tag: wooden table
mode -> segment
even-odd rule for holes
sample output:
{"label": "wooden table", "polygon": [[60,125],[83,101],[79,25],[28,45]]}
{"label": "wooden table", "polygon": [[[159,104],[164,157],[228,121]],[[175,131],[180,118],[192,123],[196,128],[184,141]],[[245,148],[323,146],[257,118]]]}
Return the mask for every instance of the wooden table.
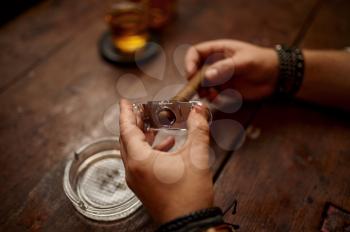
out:
{"label": "wooden table", "polygon": [[[102,19],[106,5],[97,0],[73,1],[69,0],[55,1],[45,1],[24,13],[0,29],[0,74],[1,111],[0,116],[1,181],[0,198],[0,231],[152,231],[154,224],[143,208],[128,219],[113,223],[103,224],[88,220],[77,213],[64,194],[62,187],[63,170],[68,155],[81,145],[96,138],[114,135],[109,119],[113,117],[113,111],[118,99],[124,95],[142,101],[153,99],[166,86],[171,90],[185,82],[182,63],[184,45],[217,38],[233,38],[271,47],[277,43],[299,43],[306,48],[342,48],[350,44],[350,2],[345,0],[324,1],[320,0],[297,1],[289,0],[222,0],[218,1],[202,0],[183,0],[178,2],[178,16],[175,22],[164,31],[162,40],[163,54],[140,69],[115,67],[102,60],[98,54],[97,43],[102,32],[107,29]],[[237,202],[234,216],[229,211],[225,216],[227,221],[239,224],[242,231],[318,231],[323,223],[325,208],[331,204],[350,211],[350,125],[349,114],[339,111],[294,101],[286,103],[271,102],[260,105],[244,103],[244,107],[234,115],[222,115],[217,117],[239,120],[248,129],[245,144],[233,154],[214,145],[216,160],[214,165],[215,177],[216,204],[227,210],[232,202]],[[126,72],[139,76],[125,92],[118,91],[118,81]],[[161,56],[166,59],[164,70],[160,70]]]}

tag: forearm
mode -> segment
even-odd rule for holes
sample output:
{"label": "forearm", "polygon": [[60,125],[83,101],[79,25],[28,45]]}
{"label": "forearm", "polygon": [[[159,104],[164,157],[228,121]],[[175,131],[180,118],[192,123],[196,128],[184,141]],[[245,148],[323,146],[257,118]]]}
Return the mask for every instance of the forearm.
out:
{"label": "forearm", "polygon": [[350,52],[340,51],[314,51],[304,50],[305,70],[303,83],[297,95],[298,98],[319,104],[341,108],[350,111]]}

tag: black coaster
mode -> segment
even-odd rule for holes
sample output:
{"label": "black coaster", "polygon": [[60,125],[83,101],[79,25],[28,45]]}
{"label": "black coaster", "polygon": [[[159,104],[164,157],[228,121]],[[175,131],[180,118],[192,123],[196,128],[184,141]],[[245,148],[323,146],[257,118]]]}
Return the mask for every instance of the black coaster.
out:
{"label": "black coaster", "polygon": [[138,53],[137,58],[134,53],[129,55],[127,54],[119,52],[115,47],[114,47],[111,33],[107,31],[107,32],[103,33],[99,42],[99,47],[100,53],[103,58],[109,62],[117,64],[126,65],[141,63],[146,61],[151,58],[158,53],[159,49],[159,47],[157,44],[158,40],[154,34],[150,36],[150,39],[146,46],[141,50],[136,53]]}

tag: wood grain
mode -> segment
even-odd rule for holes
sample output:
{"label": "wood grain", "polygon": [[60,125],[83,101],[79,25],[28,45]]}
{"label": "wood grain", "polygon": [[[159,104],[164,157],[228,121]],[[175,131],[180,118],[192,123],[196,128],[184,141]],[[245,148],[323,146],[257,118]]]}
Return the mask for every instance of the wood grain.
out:
{"label": "wood grain", "polygon": [[[159,95],[170,97],[173,92],[159,93],[163,90],[186,83],[181,62],[184,56],[174,54],[180,45],[191,44],[205,40],[225,37],[245,40],[264,45],[272,45],[278,42],[290,43],[297,34],[315,1],[265,0],[263,5],[258,0],[220,1],[179,1],[179,11],[177,20],[163,32],[162,39],[163,55],[137,69],[116,67],[105,63],[99,56],[96,46],[98,40],[105,27],[100,17],[102,10],[98,7],[89,7],[89,26],[83,21],[75,28],[67,28],[72,19],[65,19],[65,11],[73,12],[64,7],[57,9],[64,19],[64,26],[53,29],[46,35],[36,34],[31,44],[46,51],[29,57],[21,54],[23,46],[22,42],[8,37],[6,44],[10,51],[16,51],[15,55],[4,61],[1,71],[9,80],[16,76],[16,80],[1,93],[0,131],[1,167],[0,173],[2,184],[0,195],[2,206],[0,210],[0,225],[6,231],[71,231],[75,230],[114,231],[150,231],[154,226],[142,210],[126,221],[105,225],[92,222],[78,215],[63,194],[62,187],[63,166],[68,155],[82,144],[92,139],[113,134],[104,124],[104,117],[110,116],[109,108],[114,107],[119,97],[125,97],[140,101],[150,100]],[[31,28],[40,27],[43,19],[48,14],[45,5],[41,5],[31,13],[25,14],[12,23],[0,33],[2,38],[11,32],[15,34],[27,20],[36,19],[28,26],[23,26],[30,32]],[[124,91],[119,91],[118,87],[125,72],[136,76]],[[237,114],[221,116],[225,118],[239,118],[244,125],[252,113],[241,110]],[[226,151],[218,149],[214,169],[218,170],[225,157]],[[21,70],[14,65],[22,58],[23,65],[28,67]],[[79,9],[83,9],[85,1],[72,3]],[[162,58],[166,58],[164,72],[160,70]],[[42,47],[41,39],[49,44],[56,42],[54,46],[49,45]],[[69,37],[61,37],[66,31]]]}
{"label": "wood grain", "polygon": [[0,56],[0,69],[1,73],[0,86],[0,93],[4,91],[12,85],[18,80],[27,76],[34,68],[61,48],[71,40],[74,35],[79,33],[90,25],[92,19],[96,20],[97,17],[103,18],[103,13],[102,8],[107,6],[96,0],[87,0],[83,2],[64,0],[62,1],[48,0],[34,7],[7,24],[0,29],[0,48],[2,52]]}
{"label": "wood grain", "polygon": [[333,1],[323,1],[322,7],[318,14],[316,18],[305,37],[302,44],[304,48],[315,49],[343,49],[350,46],[350,17],[348,13],[350,8],[350,2],[345,0],[337,0]]}
{"label": "wood grain", "polygon": [[350,185],[348,181],[350,160],[350,144],[348,139],[350,135],[350,126],[348,117],[341,112],[331,111],[315,108],[308,104],[270,104],[258,113],[252,125],[260,130],[260,136],[256,139],[248,139],[242,148],[234,154],[222,173],[215,187],[217,204],[223,207],[227,207],[233,199],[237,200],[239,205],[236,216],[227,214],[226,220],[240,224],[242,230],[255,231],[317,231],[322,221],[322,213],[326,202],[331,202],[346,209],[350,208]]}
{"label": "wood grain", "polygon": [[[232,156],[220,176],[215,186],[217,204],[225,208],[234,200],[238,201],[237,213],[234,215],[226,214],[226,220],[239,224],[243,231],[320,231],[323,220],[323,213],[328,202],[334,204],[346,210],[350,210],[350,185],[348,179],[350,175],[350,145],[349,138],[350,134],[349,113],[329,108],[324,108],[302,102],[296,101],[281,103],[268,103],[256,114],[251,126],[260,132],[260,136],[248,139],[242,148]],[[347,10],[349,6],[349,1],[324,1],[320,9],[302,41],[302,47],[311,48],[341,49],[349,43],[350,29]]]}

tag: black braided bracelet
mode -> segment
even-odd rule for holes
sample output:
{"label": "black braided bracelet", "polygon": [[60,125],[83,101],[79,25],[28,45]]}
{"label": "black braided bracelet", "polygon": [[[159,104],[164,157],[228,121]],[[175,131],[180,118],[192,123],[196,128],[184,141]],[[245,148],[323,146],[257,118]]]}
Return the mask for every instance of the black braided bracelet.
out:
{"label": "black braided bracelet", "polygon": [[201,231],[208,228],[218,226],[224,224],[223,217],[223,213],[221,209],[217,207],[212,207],[214,208],[209,208],[197,211],[192,213],[175,219],[171,221],[160,226],[156,231],[157,232],[194,232]]}
{"label": "black braided bracelet", "polygon": [[304,58],[301,50],[297,48],[290,48],[284,45],[276,45],[276,49],[279,59],[279,73],[276,92],[277,95],[283,97],[291,97],[297,93],[301,86],[303,80],[304,74]]}

